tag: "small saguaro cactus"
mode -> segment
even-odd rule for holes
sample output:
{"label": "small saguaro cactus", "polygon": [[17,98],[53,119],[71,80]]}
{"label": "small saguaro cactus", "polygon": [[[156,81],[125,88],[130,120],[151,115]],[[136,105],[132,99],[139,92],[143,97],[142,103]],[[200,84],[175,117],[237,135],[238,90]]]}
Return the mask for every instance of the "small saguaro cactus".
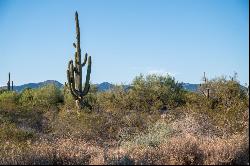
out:
{"label": "small saguaro cactus", "polygon": [[12,80],[12,85],[9,84],[11,84],[10,79],[10,71],[9,73],[9,79],[7,83],[7,89],[8,91],[12,90],[13,92],[13,82]]}
{"label": "small saguaro cactus", "polygon": [[204,95],[208,98],[210,98],[210,88],[209,88],[207,83],[208,81],[208,80],[206,76],[205,71],[204,74],[203,78],[204,84],[200,84],[201,91],[203,94]]}
{"label": "small saguaro cactus", "polygon": [[[72,60],[69,61],[68,66],[67,74],[68,84],[67,84],[69,88],[71,93],[74,98],[75,99],[77,108],[80,109],[84,107],[88,103],[84,102],[83,97],[86,96],[89,91],[90,87],[90,82],[89,84],[90,79],[91,67],[91,56],[88,57],[87,53],[86,52],[85,57],[83,63],[81,61],[81,57],[80,38],[80,30],[78,17],[78,13],[76,11],[75,15],[76,29],[76,43],[72,43],[76,50],[75,53],[75,60],[74,65]],[[88,60],[88,62],[87,71],[85,85],[83,89],[82,85],[82,66],[83,68],[86,64]]]}

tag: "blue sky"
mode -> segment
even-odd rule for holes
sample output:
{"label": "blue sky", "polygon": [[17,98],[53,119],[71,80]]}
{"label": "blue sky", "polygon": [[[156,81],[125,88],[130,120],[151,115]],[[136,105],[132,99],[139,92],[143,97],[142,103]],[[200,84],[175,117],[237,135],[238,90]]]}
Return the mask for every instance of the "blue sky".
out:
{"label": "blue sky", "polygon": [[106,81],[114,83],[130,83],[136,75],[154,73],[162,74],[169,73],[181,82],[200,83],[204,70],[209,78],[224,75],[232,75],[237,71],[241,84],[249,83],[249,6],[249,0],[93,0],[89,1],[79,0],[0,0],[0,86],[6,85],[9,70],[15,85],[33,82],[40,82],[46,80],[57,80],[64,84],[66,80],[67,62],[74,57],[74,49],[72,44],[75,40],[75,31],[74,12],[78,10],[81,32],[81,39],[82,55],[86,52],[92,56],[92,70],[91,79],[92,83],[100,83]]}

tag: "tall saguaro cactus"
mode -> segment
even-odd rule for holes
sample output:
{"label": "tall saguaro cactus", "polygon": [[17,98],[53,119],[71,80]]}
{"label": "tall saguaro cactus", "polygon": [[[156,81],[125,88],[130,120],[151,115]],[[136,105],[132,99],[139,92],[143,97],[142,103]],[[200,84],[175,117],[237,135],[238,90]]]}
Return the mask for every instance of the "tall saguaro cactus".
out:
{"label": "tall saguaro cactus", "polygon": [[[76,29],[76,43],[72,43],[76,50],[75,53],[75,60],[74,65],[72,60],[69,61],[68,66],[67,74],[68,84],[70,91],[72,95],[76,101],[76,105],[78,109],[79,109],[83,108],[85,104],[83,99],[84,95],[85,97],[89,91],[90,87],[89,80],[90,82],[91,64],[91,56],[88,57],[87,53],[86,52],[85,57],[83,63],[81,61],[81,57],[80,38],[80,30],[78,17],[78,13],[76,11],[75,15]],[[82,66],[83,68],[86,64],[88,60],[88,62],[87,71],[85,85],[83,89],[82,85]]]}

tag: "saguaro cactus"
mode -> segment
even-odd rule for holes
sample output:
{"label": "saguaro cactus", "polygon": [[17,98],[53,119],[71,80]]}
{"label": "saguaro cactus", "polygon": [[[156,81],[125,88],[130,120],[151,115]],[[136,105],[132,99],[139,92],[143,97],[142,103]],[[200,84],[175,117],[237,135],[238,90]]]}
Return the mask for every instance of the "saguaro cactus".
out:
{"label": "saguaro cactus", "polygon": [[207,84],[208,80],[206,76],[205,71],[204,74],[203,78],[204,84],[200,84],[200,88],[202,93],[208,98],[210,98],[210,89]]}
{"label": "saguaro cactus", "polygon": [[10,71],[9,73],[9,79],[7,83],[7,90],[10,91]]}
{"label": "saguaro cactus", "polygon": [[[76,50],[75,53],[75,60],[74,65],[72,60],[69,61],[68,65],[67,76],[68,82],[68,86],[72,95],[76,101],[76,105],[78,109],[80,109],[84,107],[85,103],[83,99],[83,98],[89,91],[90,87],[89,80],[90,82],[91,64],[91,56],[88,57],[87,53],[86,52],[85,57],[83,63],[81,63],[81,57],[80,38],[80,30],[78,17],[78,13],[76,11],[75,15],[76,29],[76,43],[72,43]],[[88,62],[87,71],[85,85],[83,89],[82,85],[82,66],[83,68],[86,64],[88,60]]]}
{"label": "saguaro cactus", "polygon": [[10,71],[9,74],[9,79],[7,83],[7,89],[8,91],[12,90],[13,92],[13,82],[12,80],[12,84],[11,86],[10,75]]}

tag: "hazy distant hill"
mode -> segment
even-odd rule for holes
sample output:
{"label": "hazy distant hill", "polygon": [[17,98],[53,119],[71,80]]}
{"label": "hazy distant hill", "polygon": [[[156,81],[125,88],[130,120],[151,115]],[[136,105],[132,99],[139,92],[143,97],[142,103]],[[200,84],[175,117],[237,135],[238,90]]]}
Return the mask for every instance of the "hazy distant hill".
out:
{"label": "hazy distant hill", "polygon": [[[47,81],[36,83],[29,83],[22,85],[18,86],[14,86],[14,90],[18,92],[20,92],[25,89],[28,88],[37,88],[42,87],[49,84],[55,84],[57,87],[62,88],[64,85],[59,82],[55,80],[47,80]],[[115,85],[108,82],[104,82],[99,84],[95,84],[97,87],[98,91],[106,91],[112,89]],[[183,88],[190,91],[196,91],[198,86],[198,84],[195,84],[183,83]],[[125,90],[126,89],[128,89],[132,86],[128,85],[124,85]],[[2,87],[0,87],[0,89],[6,89],[6,86]]]}
{"label": "hazy distant hill", "polygon": [[192,91],[194,92],[198,90],[198,88],[199,84],[193,84],[187,83],[183,83],[182,85],[185,90]]}
{"label": "hazy distant hill", "polygon": [[111,89],[115,86],[114,85],[107,82],[104,82],[100,84],[96,84],[98,91],[106,91]]}
{"label": "hazy distant hill", "polygon": [[[42,87],[49,84],[54,84],[58,87],[60,88],[63,87],[63,86],[64,85],[59,82],[55,80],[47,80],[47,81],[36,83],[28,83],[23,85],[17,86],[15,86],[13,87],[15,91],[20,92],[25,89],[28,88],[37,88]],[[5,86],[6,87],[1,87],[2,89],[7,87]]]}
{"label": "hazy distant hill", "polygon": [[[55,84],[57,87],[62,88],[64,85],[59,82],[55,80],[47,80],[47,81],[36,83],[30,83],[18,86],[14,86],[14,90],[21,92],[23,90],[27,88],[37,88],[42,87],[49,84]],[[95,84],[97,87],[98,91],[106,91],[112,89],[115,85],[108,82],[104,82],[99,84]],[[183,83],[182,85],[184,89],[190,91],[194,92],[198,90],[198,88],[199,84],[197,84]],[[128,89],[132,86],[128,85],[123,85],[124,89]],[[246,87],[242,86],[241,86],[245,91],[246,89]],[[6,88],[6,86],[2,87],[0,87],[0,89]]]}

